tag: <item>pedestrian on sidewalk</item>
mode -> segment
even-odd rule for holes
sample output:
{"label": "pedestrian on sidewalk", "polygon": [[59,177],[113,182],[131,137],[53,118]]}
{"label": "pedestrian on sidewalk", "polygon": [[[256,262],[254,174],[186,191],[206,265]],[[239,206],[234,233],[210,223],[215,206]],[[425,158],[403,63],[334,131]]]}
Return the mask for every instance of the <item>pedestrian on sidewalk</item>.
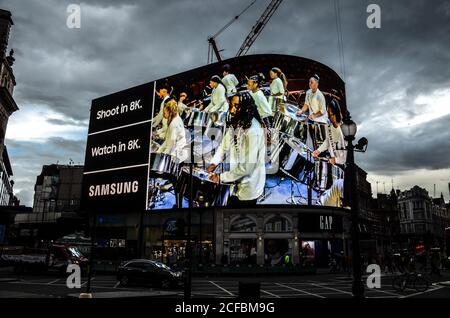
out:
{"label": "pedestrian on sidewalk", "polygon": [[441,263],[440,256],[438,252],[433,252],[432,256],[431,257],[431,271],[430,276],[434,275],[432,274],[437,274],[438,277],[442,277],[441,273],[440,272],[440,267]]}

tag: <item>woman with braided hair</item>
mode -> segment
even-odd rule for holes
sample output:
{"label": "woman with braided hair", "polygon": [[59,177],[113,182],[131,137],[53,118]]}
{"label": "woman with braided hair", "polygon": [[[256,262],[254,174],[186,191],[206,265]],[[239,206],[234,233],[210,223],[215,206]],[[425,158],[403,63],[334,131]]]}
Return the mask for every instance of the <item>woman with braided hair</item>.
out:
{"label": "woman with braided hair", "polygon": [[[215,182],[233,183],[232,190],[232,195],[228,202],[228,206],[239,207],[247,207],[256,205],[258,198],[263,194],[266,176],[265,161],[266,149],[264,131],[262,121],[259,115],[252,97],[246,92],[244,92],[232,97],[231,102],[230,116],[227,127],[227,131],[208,169],[211,174],[210,179]],[[230,170],[219,175],[213,173],[219,164],[229,157]]]}

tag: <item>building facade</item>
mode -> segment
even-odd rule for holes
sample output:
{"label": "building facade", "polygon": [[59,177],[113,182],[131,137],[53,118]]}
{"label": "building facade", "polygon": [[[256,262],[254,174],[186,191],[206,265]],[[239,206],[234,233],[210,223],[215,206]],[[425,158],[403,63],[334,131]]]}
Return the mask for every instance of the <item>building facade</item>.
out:
{"label": "building facade", "polygon": [[4,141],[6,133],[7,124],[10,116],[19,109],[13,98],[13,93],[16,82],[12,66],[13,66],[15,60],[13,56],[13,49],[7,57],[7,52],[10,30],[13,23],[10,11],[0,10],[0,155],[3,155]]}
{"label": "building facade", "polygon": [[43,166],[41,173],[36,180],[33,207],[32,213],[22,214],[18,214],[15,219],[15,224],[18,238],[19,237],[31,244],[35,239],[50,240],[54,240],[64,235],[73,233],[77,230],[84,230],[83,223],[84,218],[80,213],[80,206],[83,170],[83,166],[77,165],[65,165],[53,164]]}
{"label": "building facade", "polygon": [[0,9],[0,244],[7,244],[10,231],[10,227],[13,222],[19,203],[18,199],[13,195],[13,182],[11,178],[13,174],[10,161],[5,143],[5,138],[8,121],[10,116],[19,109],[14,99],[13,94],[16,82],[13,70],[13,65],[15,60],[13,56],[13,49],[7,56],[10,30],[13,23],[10,11]]}
{"label": "building facade", "polygon": [[442,194],[441,193],[441,197],[432,200],[432,207],[433,235],[434,244],[442,247],[446,245],[446,229],[450,227],[450,212]]}
{"label": "building facade", "polygon": [[410,244],[424,244],[430,246],[442,246],[445,239],[445,228],[449,226],[449,215],[443,197],[436,199],[432,199],[426,190],[415,185],[412,189],[400,193],[398,200],[398,204],[401,234],[407,239]]}

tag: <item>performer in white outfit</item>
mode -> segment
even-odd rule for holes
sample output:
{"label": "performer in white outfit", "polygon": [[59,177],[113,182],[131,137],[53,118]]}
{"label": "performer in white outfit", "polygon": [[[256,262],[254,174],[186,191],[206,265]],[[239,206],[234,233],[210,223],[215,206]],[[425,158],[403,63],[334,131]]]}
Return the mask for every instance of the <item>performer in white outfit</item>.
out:
{"label": "performer in white outfit", "polygon": [[178,106],[178,112],[180,116],[183,116],[184,113],[188,111],[188,106],[184,103],[187,98],[187,93],[183,92],[179,95]]}
{"label": "performer in white outfit", "polygon": [[261,84],[264,80],[264,74],[258,74],[248,78],[247,87],[250,92],[250,94],[254,100],[256,106],[259,114],[264,123],[267,128],[271,128],[273,121],[272,110],[266,97],[260,89]]}
{"label": "performer in white outfit", "polygon": [[342,201],[344,194],[344,180],[342,179],[337,179],[333,184],[330,189],[329,189],[322,194],[319,199],[317,203],[319,205],[333,207],[342,207]]}
{"label": "performer in white outfit", "polygon": [[315,75],[309,79],[309,85],[310,89],[306,93],[305,99],[305,103],[303,107],[296,115],[300,115],[309,110],[309,119],[320,122],[326,123],[328,119],[326,107],[326,102],[325,98],[323,94],[319,88],[319,83],[320,79],[318,75]]}
{"label": "performer in white outfit", "polygon": [[229,127],[222,141],[220,146],[211,162],[208,172],[212,173],[216,170],[217,166],[221,163],[229,156],[230,166],[230,171],[224,172],[220,174],[211,174],[210,179],[214,182],[235,183],[233,190],[234,195],[228,200],[228,206],[239,207],[247,207],[256,205],[258,198],[263,194],[266,176],[265,165],[265,157],[266,151],[264,131],[262,124],[252,97],[247,93],[243,93],[237,95],[232,98],[232,108],[230,112],[230,118]]}
{"label": "performer in white outfit", "polygon": [[284,73],[278,68],[275,67],[270,70],[270,76],[272,80],[270,87],[271,95],[269,98],[269,103],[271,106],[272,112],[274,113],[278,111],[278,107],[282,102],[286,101],[286,97],[287,85],[288,84],[287,79]]}
{"label": "performer in white outfit", "polygon": [[313,157],[317,158],[324,152],[328,151],[330,158],[329,160],[331,164],[336,165],[336,164],[344,166],[346,162],[346,143],[342,132],[340,126],[342,119],[342,115],[340,107],[338,102],[334,99],[328,106],[328,116],[331,123],[327,128],[326,133],[326,139],[318,149],[313,152]]}
{"label": "performer in white outfit", "polygon": [[225,87],[227,92],[227,96],[230,97],[236,95],[237,91],[237,90],[236,86],[240,83],[234,74],[230,73],[231,69],[230,65],[227,64],[223,66],[223,74],[222,83],[223,83]]}
{"label": "performer in white outfit", "polygon": [[176,100],[169,100],[165,105],[163,111],[163,117],[167,120],[168,126],[166,133],[166,137],[164,142],[158,150],[157,153],[163,153],[168,154],[177,158],[177,163],[180,163],[184,161],[188,158],[188,152],[186,148],[187,143],[186,138],[184,126],[183,122],[181,118],[178,114],[178,106]]}
{"label": "performer in white outfit", "polygon": [[217,112],[228,112],[229,107],[227,98],[226,93],[226,89],[219,76],[215,75],[210,79],[210,87],[213,88],[211,99],[211,103],[203,110],[208,113]]}
{"label": "performer in white outfit", "polygon": [[162,100],[158,114],[153,117],[152,122],[152,127],[156,128],[157,127],[161,124],[162,126],[155,134],[157,138],[164,140],[165,138],[165,134],[167,130],[168,126],[167,121],[164,117],[163,115],[163,111],[165,102],[169,100],[170,94],[170,89],[169,84],[165,83],[158,89],[157,93],[158,97],[162,99]]}

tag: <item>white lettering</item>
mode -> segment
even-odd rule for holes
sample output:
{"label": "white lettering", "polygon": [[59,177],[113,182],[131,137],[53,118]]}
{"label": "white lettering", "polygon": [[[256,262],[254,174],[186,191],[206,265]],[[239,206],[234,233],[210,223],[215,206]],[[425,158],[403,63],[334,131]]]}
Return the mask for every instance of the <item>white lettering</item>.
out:
{"label": "white lettering", "polygon": [[380,289],[381,287],[381,269],[379,265],[375,264],[371,264],[367,267],[366,272],[370,274],[367,279],[366,283],[368,288],[371,289]]}
{"label": "white lettering", "polygon": [[208,313],[209,309],[209,305],[193,305],[187,304],[184,302],[180,305],[176,305],[175,310],[175,312],[180,313],[200,313],[204,316],[206,316]]}
{"label": "white lettering", "polygon": [[320,216],[320,229],[323,230],[332,230],[332,226],[333,220],[332,216]]}
{"label": "white lettering", "polygon": [[69,289],[77,288],[81,288],[81,270],[79,266],[80,265],[73,264],[69,264],[66,269],[66,273],[72,273],[68,277],[66,281],[66,284]]}
{"label": "white lettering", "polygon": [[66,26],[70,29],[80,29],[81,27],[81,8],[79,4],[70,4],[67,8],[67,13],[69,14],[66,21]]}
{"label": "white lettering", "polygon": [[97,120],[98,120],[110,117],[119,114],[119,106],[116,107],[112,109],[110,109],[106,111],[105,110],[101,110],[97,112]]}
{"label": "white lettering", "polygon": [[94,157],[112,154],[117,152],[118,149],[116,145],[114,144],[110,145],[106,145],[102,147],[95,147],[91,149],[92,157]]}
{"label": "white lettering", "polygon": [[370,14],[367,19],[366,23],[368,28],[371,29],[376,29],[374,28],[380,29],[381,27],[381,9],[379,5],[377,4],[370,4],[367,8],[367,13],[371,13]]}
{"label": "white lettering", "polygon": [[124,194],[137,193],[139,189],[139,181],[130,181],[126,182],[121,182],[108,184],[94,185],[89,186],[89,197],[106,196],[111,196]]}

